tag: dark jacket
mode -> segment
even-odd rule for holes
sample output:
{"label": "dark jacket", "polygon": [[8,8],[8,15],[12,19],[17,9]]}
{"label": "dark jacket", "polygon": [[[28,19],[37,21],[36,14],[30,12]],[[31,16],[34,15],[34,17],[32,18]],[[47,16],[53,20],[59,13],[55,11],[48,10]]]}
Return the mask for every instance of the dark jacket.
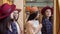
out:
{"label": "dark jacket", "polygon": [[12,32],[8,29],[7,28],[6,34],[18,34],[16,24],[15,23],[11,23]]}
{"label": "dark jacket", "polygon": [[52,23],[49,19],[45,18],[43,18],[42,21],[42,34],[53,34],[53,28],[51,27],[53,27]]}

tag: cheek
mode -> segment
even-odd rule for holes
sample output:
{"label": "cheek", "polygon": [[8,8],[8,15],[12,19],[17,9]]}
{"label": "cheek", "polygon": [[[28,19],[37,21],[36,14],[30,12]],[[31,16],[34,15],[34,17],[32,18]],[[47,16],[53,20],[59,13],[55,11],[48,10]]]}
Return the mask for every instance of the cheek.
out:
{"label": "cheek", "polygon": [[14,15],[17,19],[18,15],[18,14],[14,14]]}
{"label": "cheek", "polygon": [[51,13],[46,13],[46,16],[51,16]]}
{"label": "cheek", "polygon": [[38,14],[38,18],[40,15],[41,14]]}
{"label": "cheek", "polygon": [[12,20],[13,18],[13,12],[10,17],[11,17]]}
{"label": "cheek", "polygon": [[49,15],[51,15],[51,12],[49,12]]}
{"label": "cheek", "polygon": [[51,13],[50,14],[51,16]]}
{"label": "cheek", "polygon": [[18,19],[18,14],[16,15],[17,17]]}

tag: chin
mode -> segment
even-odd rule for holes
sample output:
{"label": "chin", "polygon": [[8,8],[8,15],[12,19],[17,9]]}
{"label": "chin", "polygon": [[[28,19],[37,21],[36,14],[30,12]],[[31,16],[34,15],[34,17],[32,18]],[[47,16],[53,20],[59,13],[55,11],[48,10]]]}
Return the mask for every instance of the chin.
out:
{"label": "chin", "polygon": [[49,17],[51,17],[51,15],[46,15]]}
{"label": "chin", "polygon": [[16,22],[18,19],[15,19]]}
{"label": "chin", "polygon": [[47,16],[50,17],[52,16]]}

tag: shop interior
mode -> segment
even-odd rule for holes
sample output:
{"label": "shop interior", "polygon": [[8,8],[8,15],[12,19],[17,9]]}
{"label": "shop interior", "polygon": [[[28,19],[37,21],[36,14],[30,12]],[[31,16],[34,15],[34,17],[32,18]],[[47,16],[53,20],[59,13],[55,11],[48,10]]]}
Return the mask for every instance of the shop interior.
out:
{"label": "shop interior", "polygon": [[[41,15],[41,10],[43,7],[49,6],[54,9],[54,1],[53,0],[27,0],[25,2],[26,5],[23,6],[26,8],[27,7],[37,6],[39,8],[40,15],[39,18],[40,20],[39,21],[40,23],[42,23],[41,21],[42,21],[42,18],[43,16]],[[25,18],[27,20],[28,17],[29,17],[29,12],[25,12],[25,16],[27,17]],[[25,11],[30,9],[25,9]],[[53,20],[55,19],[52,17]],[[26,24],[26,21],[25,21]],[[53,16],[53,15],[52,15]],[[53,22],[54,22],[54,21]]]}

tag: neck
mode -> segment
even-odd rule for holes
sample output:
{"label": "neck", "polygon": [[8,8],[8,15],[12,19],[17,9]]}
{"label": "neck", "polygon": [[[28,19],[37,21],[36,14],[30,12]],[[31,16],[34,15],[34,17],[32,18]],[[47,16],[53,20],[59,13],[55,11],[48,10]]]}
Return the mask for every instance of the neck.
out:
{"label": "neck", "polygon": [[49,17],[46,18],[49,19]]}
{"label": "neck", "polygon": [[18,22],[14,20],[13,22]]}

